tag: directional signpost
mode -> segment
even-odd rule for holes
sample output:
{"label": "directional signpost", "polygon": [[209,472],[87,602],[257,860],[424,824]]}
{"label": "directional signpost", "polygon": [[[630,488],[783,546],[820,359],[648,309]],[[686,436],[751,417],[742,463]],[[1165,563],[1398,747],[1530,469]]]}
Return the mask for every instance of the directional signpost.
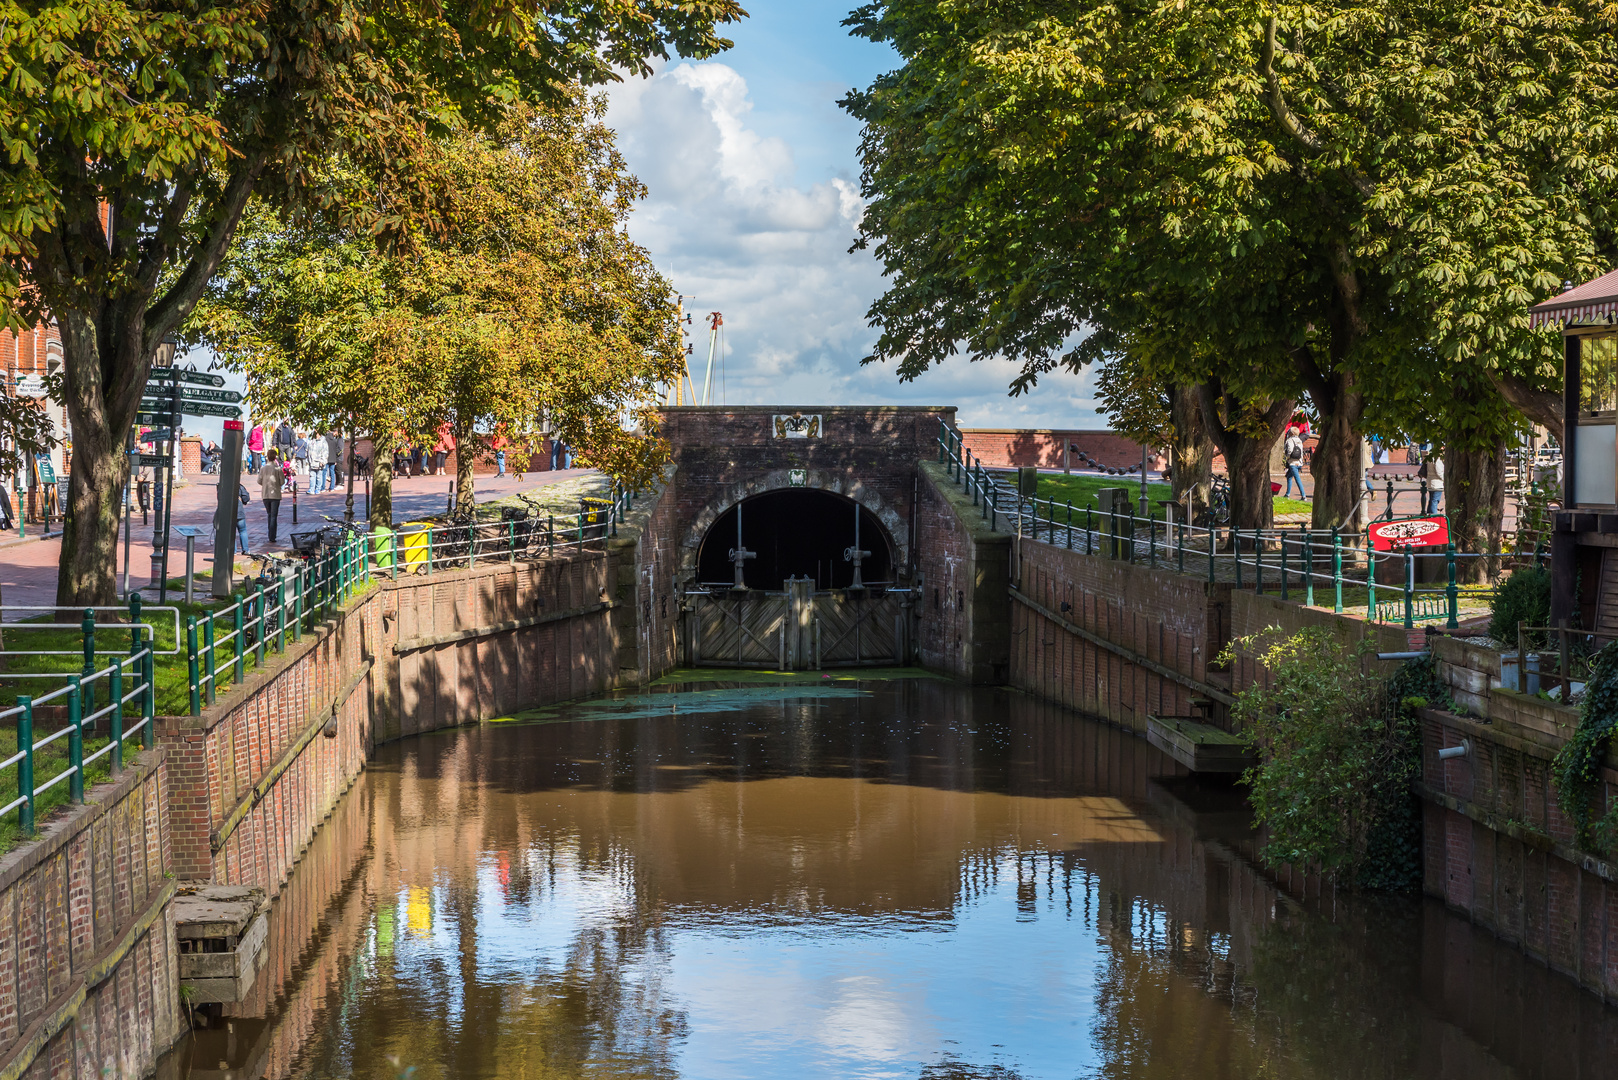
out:
{"label": "directional signpost", "polygon": [[225,380],[220,375],[171,367],[153,367],[150,372],[148,387],[137,414],[137,423],[162,426],[143,438],[142,442],[160,444],[163,453],[131,455],[140,466],[166,469],[164,499],[154,539],[154,573],[158,578],[159,604],[166,599],[169,530],[172,514],[175,436],[181,415],[216,416],[239,422],[241,393],[222,389]]}
{"label": "directional signpost", "polygon": [[139,467],[153,467],[160,468],[172,465],[173,459],[172,454],[152,454],[140,453],[132,456]]}
{"label": "directional signpost", "polygon": [[165,427],[157,427],[144,432],[140,437],[140,443],[153,443],[170,440],[174,437],[172,429]]}
{"label": "directional signpost", "polygon": [[161,367],[151,370],[150,378],[162,382],[182,381],[188,383],[217,387],[224,387],[224,377],[214,374],[186,369]]}

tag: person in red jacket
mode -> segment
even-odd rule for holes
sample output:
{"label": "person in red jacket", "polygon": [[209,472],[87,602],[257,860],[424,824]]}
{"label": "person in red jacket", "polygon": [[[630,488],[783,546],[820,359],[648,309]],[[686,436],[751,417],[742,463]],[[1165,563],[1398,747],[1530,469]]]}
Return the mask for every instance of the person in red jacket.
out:
{"label": "person in red jacket", "polygon": [[438,439],[434,447],[434,474],[440,476],[445,475],[445,467],[448,453],[455,449],[456,441],[447,423],[441,425],[438,431]]}

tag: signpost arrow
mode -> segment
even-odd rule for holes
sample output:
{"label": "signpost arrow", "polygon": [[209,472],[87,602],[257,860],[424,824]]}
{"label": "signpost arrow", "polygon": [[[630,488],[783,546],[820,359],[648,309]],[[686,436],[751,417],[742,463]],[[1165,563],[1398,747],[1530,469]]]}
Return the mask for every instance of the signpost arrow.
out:
{"label": "signpost arrow", "polygon": [[137,414],[137,423],[168,423],[174,411],[193,416],[216,416],[234,419],[240,418],[241,410],[236,405],[207,401],[194,401],[186,398],[176,403],[167,401],[143,399],[140,406],[142,411]]}
{"label": "signpost arrow", "polygon": [[132,455],[136,460],[138,465],[142,467],[166,467],[172,464],[172,455],[168,454],[143,454]]}
{"label": "signpost arrow", "polygon": [[239,403],[242,399],[242,393],[227,390],[207,389],[187,386],[180,388],[182,399],[188,401],[194,401],[198,400],[231,403]]}
{"label": "signpost arrow", "polygon": [[150,375],[151,379],[174,380],[207,386],[220,387],[224,386],[224,378],[220,375],[186,369],[167,367],[158,367],[151,370]]}
{"label": "signpost arrow", "polygon": [[169,428],[163,427],[161,428],[154,428],[140,436],[141,443],[154,443],[173,439],[173,431]]}

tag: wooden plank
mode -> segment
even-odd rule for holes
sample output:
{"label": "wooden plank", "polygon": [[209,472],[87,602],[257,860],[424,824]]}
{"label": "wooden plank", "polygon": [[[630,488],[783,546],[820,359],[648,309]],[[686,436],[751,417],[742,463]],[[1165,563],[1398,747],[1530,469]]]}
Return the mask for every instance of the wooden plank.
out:
{"label": "wooden plank", "polygon": [[1149,742],[1192,771],[1200,773],[1225,773],[1240,772],[1256,762],[1256,758],[1240,737],[1191,717],[1160,717],[1148,714],[1147,719],[1147,734]]}

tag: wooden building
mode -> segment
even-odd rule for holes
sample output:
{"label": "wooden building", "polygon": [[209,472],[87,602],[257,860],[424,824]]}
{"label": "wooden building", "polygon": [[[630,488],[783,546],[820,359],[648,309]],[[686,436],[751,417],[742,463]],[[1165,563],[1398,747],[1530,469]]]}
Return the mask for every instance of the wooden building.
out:
{"label": "wooden building", "polygon": [[1531,326],[1560,326],[1564,340],[1564,425],[1562,508],[1555,513],[1552,541],[1552,622],[1567,621],[1587,628],[1618,633],[1618,269],[1532,307]]}

